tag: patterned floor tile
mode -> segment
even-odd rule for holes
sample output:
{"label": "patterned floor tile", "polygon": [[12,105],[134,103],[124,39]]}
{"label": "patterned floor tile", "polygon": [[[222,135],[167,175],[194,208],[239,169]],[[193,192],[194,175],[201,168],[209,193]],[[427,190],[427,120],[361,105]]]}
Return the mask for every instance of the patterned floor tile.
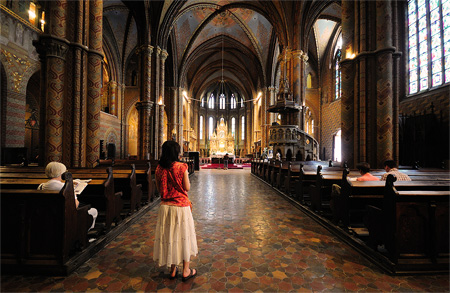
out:
{"label": "patterned floor tile", "polygon": [[203,170],[192,176],[189,194],[192,200],[199,250],[199,255],[191,260],[191,267],[198,269],[198,277],[182,283],[180,275],[177,280],[169,280],[167,268],[158,268],[152,259],[154,231],[158,209],[153,209],[68,277],[23,276],[1,275],[1,292],[50,291],[80,291],[169,292],[178,291],[205,292],[266,292],[283,291],[308,292],[312,291],[331,292],[353,291],[370,292],[390,291],[423,292],[449,292],[449,275],[417,276],[389,276],[310,218],[291,205],[265,184],[250,174],[249,169],[237,170]]}

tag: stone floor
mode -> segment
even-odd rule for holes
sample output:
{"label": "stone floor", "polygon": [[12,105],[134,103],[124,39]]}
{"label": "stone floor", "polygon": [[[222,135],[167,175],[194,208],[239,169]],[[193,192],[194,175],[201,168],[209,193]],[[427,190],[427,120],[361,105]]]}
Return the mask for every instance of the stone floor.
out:
{"label": "stone floor", "polygon": [[248,169],[238,170],[202,170],[191,177],[191,189],[189,193],[192,200],[200,255],[192,259],[191,267],[198,269],[198,276],[184,283],[180,279],[168,280],[168,269],[156,267],[152,259],[154,232],[157,207],[150,211],[139,221],[68,277],[14,276],[1,275],[1,291],[163,291],[192,291],[201,292],[230,291],[234,292],[263,291],[267,292],[282,291],[370,291],[449,292],[449,275],[425,276],[390,276],[386,274],[290,204],[265,184],[251,175]]}

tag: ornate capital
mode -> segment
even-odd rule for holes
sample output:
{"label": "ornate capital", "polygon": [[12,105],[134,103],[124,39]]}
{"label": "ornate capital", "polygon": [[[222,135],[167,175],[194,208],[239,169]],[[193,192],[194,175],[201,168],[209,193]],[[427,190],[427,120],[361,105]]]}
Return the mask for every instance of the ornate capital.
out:
{"label": "ornate capital", "polygon": [[137,48],[136,53],[137,54],[146,54],[151,55],[153,53],[153,49],[154,47],[150,45],[141,45],[141,46]]}
{"label": "ornate capital", "polygon": [[157,47],[156,52],[157,56],[160,56],[161,52],[162,51],[160,47]]}
{"label": "ornate capital", "polygon": [[169,55],[167,51],[166,50],[162,50],[161,55],[161,60],[164,62],[168,56]]}
{"label": "ornate capital", "polygon": [[65,60],[66,53],[69,47],[69,43],[67,40],[59,38],[52,36],[46,35],[40,37],[38,41],[33,41],[37,51],[41,59],[44,59],[48,57],[54,57],[59,58]]}
{"label": "ornate capital", "polygon": [[147,110],[151,111],[152,108],[154,103],[151,101],[143,101],[141,102],[137,102],[136,104],[136,108],[138,111],[143,110]]}

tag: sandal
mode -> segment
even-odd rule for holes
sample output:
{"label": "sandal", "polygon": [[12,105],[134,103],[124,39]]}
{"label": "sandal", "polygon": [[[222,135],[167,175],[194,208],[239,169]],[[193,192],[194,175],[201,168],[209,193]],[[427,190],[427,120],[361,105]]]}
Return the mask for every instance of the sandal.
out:
{"label": "sandal", "polygon": [[175,270],[175,274],[173,277],[170,272],[169,274],[169,279],[172,280],[177,278],[178,272],[178,267],[176,267]]}
{"label": "sandal", "polygon": [[195,268],[195,272],[194,274],[192,273],[193,271],[194,270],[190,269],[190,274],[186,277],[183,276],[182,279],[183,283],[184,282],[196,276],[197,275],[197,271]]}

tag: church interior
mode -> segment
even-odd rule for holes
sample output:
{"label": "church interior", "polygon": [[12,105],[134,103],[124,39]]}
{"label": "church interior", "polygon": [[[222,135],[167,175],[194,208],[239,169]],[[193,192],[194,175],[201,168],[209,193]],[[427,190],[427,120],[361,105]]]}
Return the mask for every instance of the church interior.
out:
{"label": "church interior", "polygon": [[[137,175],[141,164],[151,162],[155,168],[165,141],[174,140],[180,144],[186,161],[195,158],[197,164],[220,162],[225,154],[230,157],[231,163],[252,166],[246,180],[274,199],[277,191],[265,185],[264,161],[301,162],[321,162],[351,169],[361,162],[368,162],[373,169],[383,169],[385,160],[394,160],[397,165],[404,168],[441,170],[448,177],[450,157],[449,137],[450,55],[450,0],[340,0],[271,0],[204,0],[123,0],[0,0],[1,26],[1,81],[0,116],[1,166],[16,166],[42,168],[52,161],[64,163],[70,170],[94,169],[104,162],[135,162]],[[305,289],[314,291],[375,290],[448,291],[448,240],[446,254],[447,271],[430,275],[435,285],[423,278],[390,278],[392,287],[382,287],[385,275],[348,277],[348,285],[330,287],[326,280],[314,285],[315,277],[327,275],[320,270],[311,272],[308,281],[296,279],[298,274],[283,278],[278,268],[263,279],[263,264],[254,265],[253,275],[242,269],[254,256],[241,245],[239,251],[245,259],[219,251],[241,263],[240,272],[206,273],[211,267],[222,265],[207,256],[196,263],[204,274],[187,287],[180,283],[166,283],[154,268],[150,277],[160,284],[152,287],[141,279],[137,287],[138,270],[127,280],[131,286],[109,287],[115,277],[105,277],[100,285],[89,280],[99,281],[103,251],[92,257],[101,264],[84,263],[76,275],[88,275],[86,283],[68,284],[74,275],[60,279],[36,283],[32,279],[15,276],[2,276],[2,291],[55,290],[157,291],[161,289],[209,291],[244,290],[288,291]],[[195,166],[191,176],[195,192],[207,192],[204,184],[220,191],[240,193],[218,179],[218,170],[204,170]],[[124,233],[143,233],[139,239],[154,236],[147,225],[130,223]],[[294,236],[295,228],[279,228],[276,233],[283,241],[272,247],[281,253],[283,245],[293,240],[282,233],[284,229]],[[266,207],[253,203],[252,208],[296,209],[281,201],[269,203],[265,197]],[[204,206],[205,212],[196,211],[195,217],[206,220],[209,199],[198,195],[199,209]],[[156,217],[154,209],[144,214],[141,209],[140,217],[153,224]],[[113,248],[134,246],[121,234]],[[230,170],[229,180],[240,187],[239,170]],[[332,265],[348,270],[344,257],[338,256]],[[209,253],[214,254],[205,231],[199,232]],[[318,235],[333,245],[334,239],[320,231]],[[217,220],[218,227],[231,233],[232,228]],[[276,215],[284,227],[290,226],[289,219]],[[242,187],[253,199],[259,192]],[[345,272],[334,271],[333,278],[344,278]],[[147,196],[153,202],[151,178]],[[222,235],[216,239],[231,241],[232,235]],[[443,213],[448,216],[448,194]],[[349,251],[352,262],[358,263],[357,257]],[[310,234],[308,227],[297,234]],[[1,177],[12,170],[4,168]],[[307,264],[306,255],[298,261]],[[235,229],[242,232],[245,228],[236,225]],[[363,283],[364,278],[378,281]],[[232,215],[236,212],[232,209],[225,212]],[[19,281],[24,287],[13,287]],[[283,268],[291,268],[291,260]],[[237,204],[235,210],[244,213]]]}

